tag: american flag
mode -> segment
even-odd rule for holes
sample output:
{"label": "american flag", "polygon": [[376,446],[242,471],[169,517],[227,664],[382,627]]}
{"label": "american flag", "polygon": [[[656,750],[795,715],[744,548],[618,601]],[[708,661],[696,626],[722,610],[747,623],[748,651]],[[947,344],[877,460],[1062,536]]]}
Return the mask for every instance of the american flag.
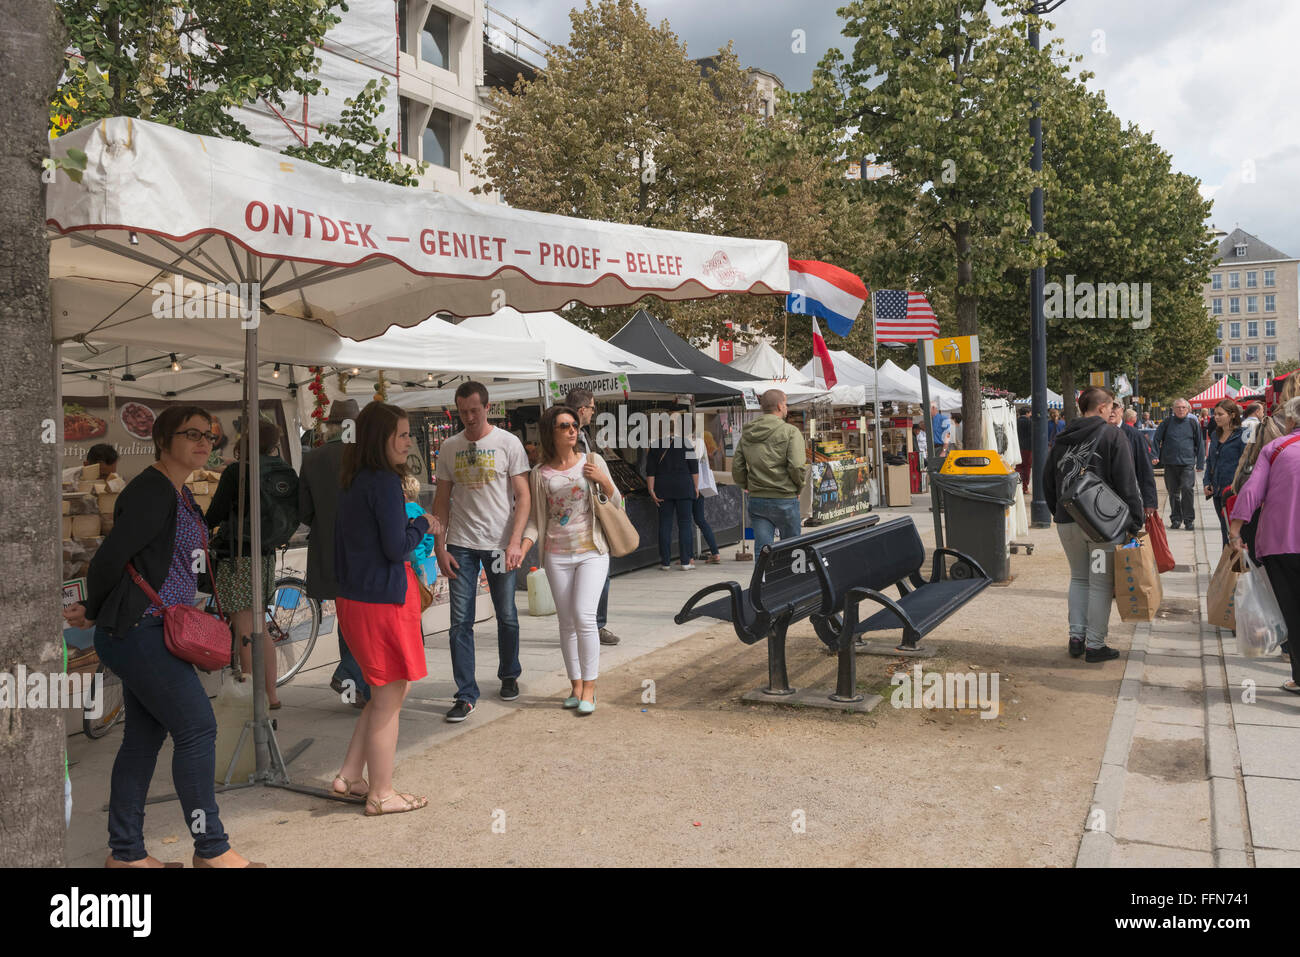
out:
{"label": "american flag", "polygon": [[873,296],[876,340],[905,341],[915,341],[921,339],[933,339],[939,337],[939,324],[932,308],[922,293],[897,290],[876,290]]}

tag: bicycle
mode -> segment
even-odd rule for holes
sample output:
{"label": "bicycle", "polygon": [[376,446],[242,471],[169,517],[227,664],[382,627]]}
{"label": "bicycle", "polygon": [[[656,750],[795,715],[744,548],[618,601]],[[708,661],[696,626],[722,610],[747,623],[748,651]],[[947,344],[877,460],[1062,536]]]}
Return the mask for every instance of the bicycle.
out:
{"label": "bicycle", "polygon": [[[102,691],[98,702],[87,695],[83,712],[83,732],[89,739],[99,739],[107,735],[114,726],[124,720],[125,715],[123,686],[121,680],[101,661],[96,670],[96,676],[102,676]],[[92,711],[99,711],[99,716],[92,716]]]}

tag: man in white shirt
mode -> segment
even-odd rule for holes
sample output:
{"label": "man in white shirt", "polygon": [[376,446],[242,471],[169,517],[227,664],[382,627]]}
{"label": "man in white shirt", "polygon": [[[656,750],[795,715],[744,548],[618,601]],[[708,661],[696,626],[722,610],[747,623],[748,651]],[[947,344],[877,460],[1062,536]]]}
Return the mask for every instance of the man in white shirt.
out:
{"label": "man in white shirt", "polygon": [[527,455],[519,438],[488,423],[488,392],[480,382],[466,381],[455,391],[455,403],[464,429],[443,442],[437,455],[434,514],[446,531],[435,539],[439,572],[448,578],[451,604],[450,653],[457,690],[455,703],[446,716],[447,722],[462,722],[473,710],[480,693],[475,677],[475,657],[473,628],[480,567],[486,574],[497,620],[500,696],[507,701],[519,696],[519,631],[515,595],[516,572],[522,560],[521,537],[530,513]]}

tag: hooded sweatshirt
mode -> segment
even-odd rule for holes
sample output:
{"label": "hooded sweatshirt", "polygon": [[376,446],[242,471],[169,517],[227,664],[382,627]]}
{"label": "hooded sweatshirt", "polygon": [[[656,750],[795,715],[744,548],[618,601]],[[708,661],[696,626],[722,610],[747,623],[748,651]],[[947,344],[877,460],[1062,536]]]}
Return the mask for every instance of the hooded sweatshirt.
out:
{"label": "hooded sweatshirt", "polygon": [[1066,424],[1058,435],[1049,455],[1043,478],[1044,496],[1057,524],[1074,523],[1073,519],[1060,504],[1061,492],[1067,479],[1079,467],[1088,467],[1125,501],[1131,513],[1130,533],[1135,533],[1144,527],[1143,503],[1137,483],[1130,443],[1122,430],[1114,428],[1102,416],[1084,416]]}
{"label": "hooded sweatshirt", "polygon": [[797,498],[807,477],[806,457],[803,437],[800,430],[773,414],[765,414],[745,426],[733,459],[732,474],[734,482],[755,498]]}

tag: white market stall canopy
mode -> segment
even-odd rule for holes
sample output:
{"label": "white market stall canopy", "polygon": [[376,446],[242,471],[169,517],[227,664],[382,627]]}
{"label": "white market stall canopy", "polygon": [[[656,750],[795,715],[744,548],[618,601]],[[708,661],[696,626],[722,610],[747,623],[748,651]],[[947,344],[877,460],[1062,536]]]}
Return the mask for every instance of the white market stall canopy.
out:
{"label": "white market stall canopy", "polygon": [[[868,364],[845,351],[829,350],[837,379],[837,386],[832,390],[831,399],[837,404],[870,404],[876,400],[877,371]],[[892,402],[919,403],[919,385],[904,384],[886,375],[880,375],[879,380],[879,402]],[[813,373],[811,360],[798,373],[809,379]],[[863,398],[861,402],[855,402],[859,395]]]}
{"label": "white market stall canopy", "polygon": [[285,157],[277,152],[119,116],[90,125],[51,141],[55,157],[77,147],[88,155],[87,168],[79,185],[60,175],[47,191],[47,224],[52,232],[50,267],[54,316],[83,321],[87,310],[99,324],[149,316],[179,281],[181,296],[169,306],[179,314],[197,298],[237,316],[201,321],[238,324],[239,309],[314,320],[355,339],[372,338],[394,325],[414,326],[438,311],[464,316],[491,313],[503,303],[530,310],[554,309],[575,300],[594,306],[627,305],[650,293],[671,300],[706,298],[725,293],[782,294],[788,291],[788,257],[785,243],[650,229],[518,210],[434,192],[382,183]]}
{"label": "white market stall canopy", "polygon": [[[932,376],[928,376],[930,397],[932,403],[936,403],[942,412],[962,411],[962,399],[960,391],[953,389]],[[920,371],[919,366],[914,364],[904,373],[916,382],[918,390],[920,386]]]}
{"label": "white market stall canopy", "polygon": [[776,380],[785,379],[796,385],[811,385],[811,381],[804,376],[793,363],[788,361],[765,340],[759,340],[746,354],[730,363],[730,367],[759,379]]}

